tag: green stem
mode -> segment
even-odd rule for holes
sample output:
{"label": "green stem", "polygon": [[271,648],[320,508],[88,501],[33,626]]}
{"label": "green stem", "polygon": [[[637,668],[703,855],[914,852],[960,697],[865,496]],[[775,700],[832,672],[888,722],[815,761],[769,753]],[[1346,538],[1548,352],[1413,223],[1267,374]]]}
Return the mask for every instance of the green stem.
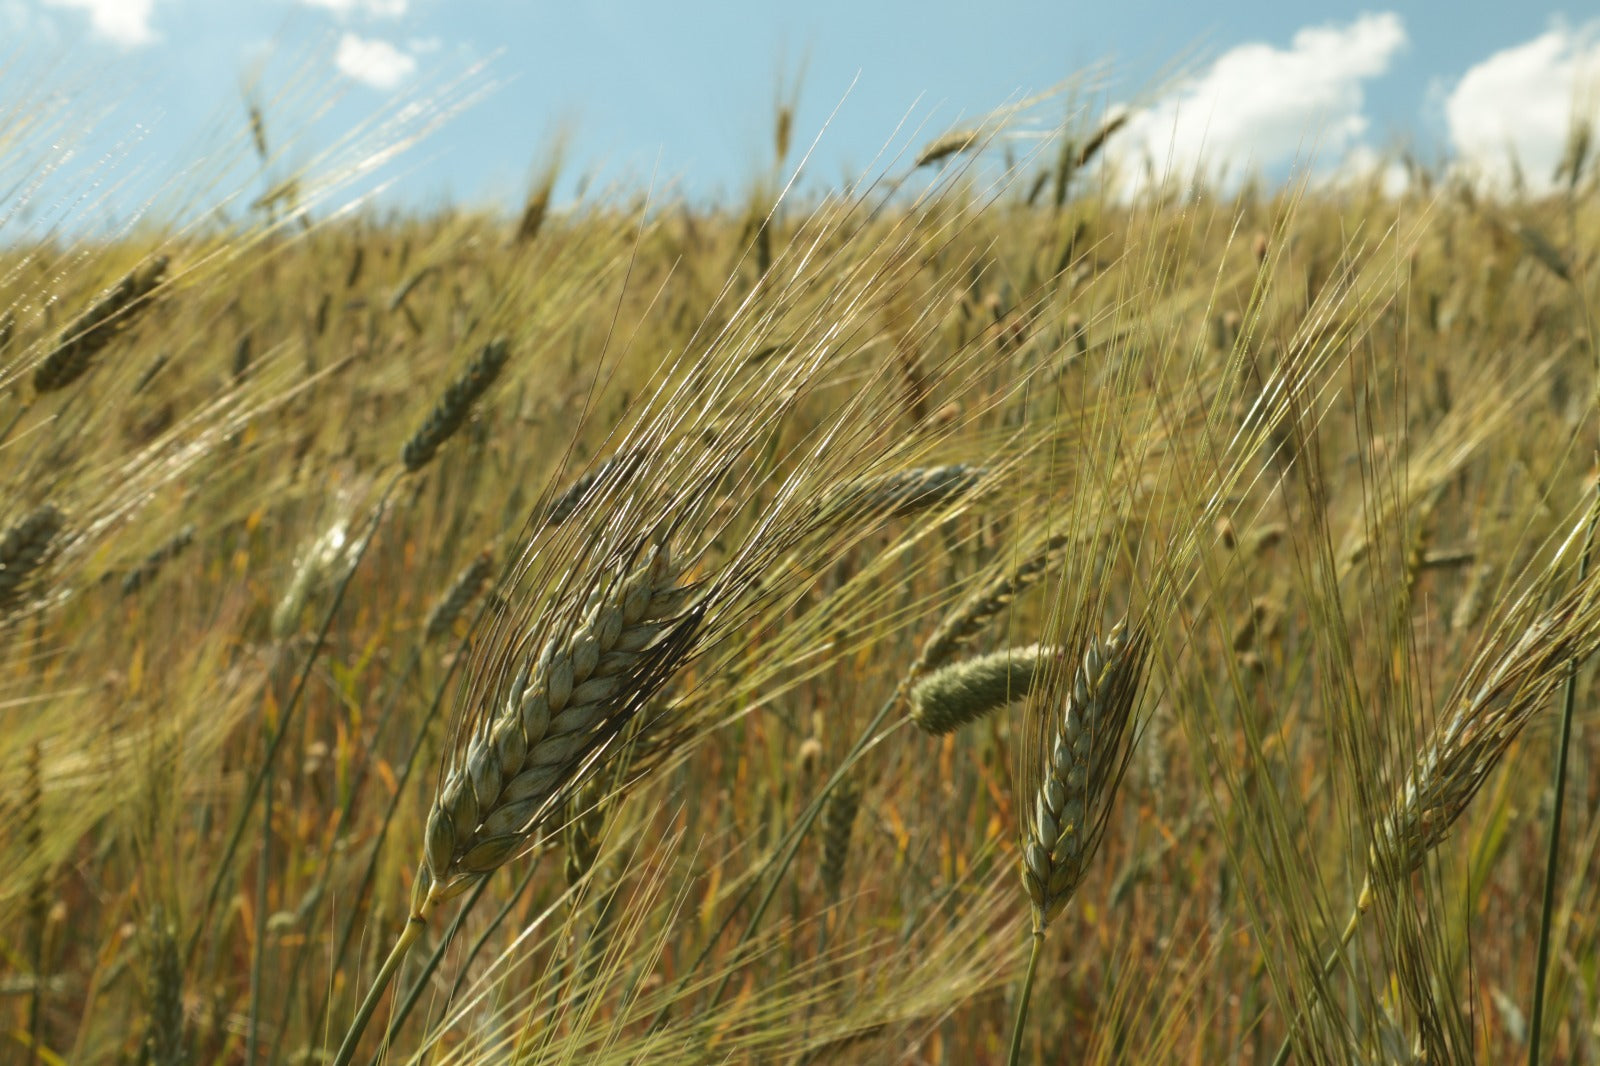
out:
{"label": "green stem", "polygon": [[[445,699],[450,681],[456,669],[465,659],[464,652],[470,641],[470,637],[462,641],[444,677],[436,688],[432,702],[421,723],[414,728],[413,741],[375,838],[370,848],[367,865],[353,897],[332,957],[336,967],[345,957],[362,904],[372,886],[385,839],[404,795],[410,777]],[[322,1032],[328,1008],[328,998],[323,996],[317,1019],[310,1032],[314,1034]],[[472,627],[475,632],[486,608],[482,608]]]}
{"label": "green stem", "polygon": [[[1370,880],[1363,888],[1357,905],[1353,910],[1338,943],[1322,964],[1319,984],[1328,980],[1338,968],[1343,959],[1344,953],[1357,930],[1362,917],[1371,904]],[[1305,1014],[1303,1007],[1294,1017],[1271,1066],[1286,1066],[1292,1055],[1294,1037]]]}
{"label": "green stem", "polygon": [[259,1049],[260,1005],[267,932],[267,902],[270,885],[270,866],[272,831],[273,789],[273,772],[270,762],[265,769],[262,832],[258,862],[254,933],[254,955],[250,976],[249,994],[250,1000],[245,1061],[247,1066],[255,1066]]}
{"label": "green stem", "polygon": [[[1529,1065],[1536,1066],[1540,1063],[1550,940],[1555,907],[1555,894],[1571,732],[1574,713],[1578,664],[1574,662],[1569,669],[1565,685],[1545,874],[1543,889],[1536,963],[1535,986],[1530,1025]],[[1596,523],[1600,518],[1600,510],[1591,516],[1579,569],[1579,585],[1587,578]]]}
{"label": "green stem", "polygon": [[397,474],[385,488],[374,510],[366,532],[352,561],[346,566],[303,665],[289,699],[282,712],[278,728],[273,735],[261,764],[248,783],[240,812],[232,830],[185,951],[185,958],[191,963],[250,820],[251,813],[262,789],[268,768],[274,765],[322,648],[344,596],[379,527],[393,491],[403,474]]}
{"label": "green stem", "polygon": [[[420,661],[420,647],[415,647],[377,724],[370,742],[357,762],[331,837],[325,861],[320,864],[317,880],[308,894],[311,903],[299,916],[306,928],[315,928],[336,864],[330,860],[339,840],[349,838],[353,810],[364,785],[366,773],[373,760],[401,694]],[[299,987],[299,977],[314,941],[312,937],[304,937],[295,951],[283,987],[290,990]],[[284,1010],[267,1061],[274,1064],[280,1062],[283,1038],[289,1031],[295,1004],[293,998],[286,997]],[[375,863],[384,833],[380,832],[369,860]],[[354,901],[352,912],[359,909],[365,890],[364,883]],[[395,799],[402,793],[406,778],[401,776]],[[309,1031],[320,1032],[322,1019]],[[343,944],[334,959],[342,958]]]}
{"label": "green stem", "polygon": [[349,1029],[333,1061],[332,1066],[350,1066],[361,1037],[377,1006],[412,946],[417,942],[426,924],[426,917],[418,912],[409,916],[405,928],[397,940],[391,952],[379,970],[366,996],[360,1005]]}
{"label": "green stem", "polygon": [[1020,1062],[1024,1030],[1045,935],[1045,928],[1036,910],[1034,917],[1031,951],[1022,987],[1020,991],[1007,1062],[1009,1066],[1016,1066]]}
{"label": "green stem", "polygon": [[383,1062],[399,1031],[420,999],[445,953],[452,944],[467,915],[479,900],[491,882],[490,876],[483,876],[461,906],[433,952],[424,964],[421,972],[413,982],[398,1007],[387,1028],[382,1042],[370,1061],[375,1066]]}

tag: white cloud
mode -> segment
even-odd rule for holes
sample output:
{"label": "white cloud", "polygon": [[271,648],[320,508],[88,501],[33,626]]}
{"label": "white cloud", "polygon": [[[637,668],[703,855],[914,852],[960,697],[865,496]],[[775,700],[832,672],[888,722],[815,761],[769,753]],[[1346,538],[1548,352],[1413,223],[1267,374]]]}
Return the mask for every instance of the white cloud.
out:
{"label": "white cloud", "polygon": [[408,0],[299,0],[308,6],[322,8],[342,17],[348,17],[354,15],[364,15],[376,18],[392,18],[404,15],[408,6]]}
{"label": "white cloud", "polygon": [[1337,167],[1321,176],[1317,182],[1324,187],[1375,184],[1383,196],[1392,198],[1402,196],[1411,187],[1411,174],[1402,162],[1381,154],[1368,144],[1355,144],[1346,154]]}
{"label": "white cloud", "polygon": [[378,89],[392,89],[416,70],[416,60],[387,41],[365,38],[346,32],[339,40],[335,55],[335,65],[340,72],[353,79]]}
{"label": "white cloud", "polygon": [[151,44],[157,39],[151,25],[155,0],[44,0],[50,6],[80,9],[88,14],[93,32],[123,47],[131,48]]}
{"label": "white cloud", "polygon": [[1146,159],[1153,161],[1157,175],[1169,173],[1186,180],[1197,171],[1213,179],[1222,170],[1236,180],[1250,169],[1275,166],[1312,153],[1337,160],[1355,146],[1367,130],[1362,83],[1385,73],[1408,42],[1403,22],[1396,13],[1363,14],[1349,24],[1308,27],[1297,32],[1286,50],[1263,42],[1245,43],[1224,53],[1206,70],[1152,106],[1133,115],[1118,141],[1118,155],[1129,163],[1130,191],[1144,180],[1137,174]]}
{"label": "white cloud", "polygon": [[1460,164],[1494,186],[1508,186],[1517,161],[1531,191],[1547,191],[1565,146],[1575,105],[1594,109],[1600,85],[1600,22],[1575,30],[1559,26],[1527,42],[1495,53],[1469,69],[1445,98],[1444,109],[1450,139]]}

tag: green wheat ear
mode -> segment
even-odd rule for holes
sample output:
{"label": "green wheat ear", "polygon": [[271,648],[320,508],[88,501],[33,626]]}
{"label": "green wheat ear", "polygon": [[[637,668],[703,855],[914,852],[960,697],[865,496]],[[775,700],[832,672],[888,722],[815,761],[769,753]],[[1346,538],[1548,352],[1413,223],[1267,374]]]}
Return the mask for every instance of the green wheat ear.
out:
{"label": "green wheat ear", "polygon": [[941,668],[919,681],[911,692],[911,719],[919,728],[932,735],[944,735],[955,731],[1014,701],[1025,699],[1052,660],[1059,657],[1061,650],[1041,645],[1031,645],[969,658]]}

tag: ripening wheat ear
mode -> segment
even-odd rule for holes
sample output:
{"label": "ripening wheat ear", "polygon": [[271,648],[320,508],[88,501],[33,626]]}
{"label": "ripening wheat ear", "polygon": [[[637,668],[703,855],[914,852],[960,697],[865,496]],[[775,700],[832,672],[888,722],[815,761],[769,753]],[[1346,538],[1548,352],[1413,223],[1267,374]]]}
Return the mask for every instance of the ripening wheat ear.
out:
{"label": "ripening wheat ear", "polygon": [[496,338],[488,343],[460,377],[451,383],[425,422],[404,445],[401,458],[408,473],[418,471],[431,461],[439,449],[465,423],[475,401],[485,393],[498,377],[509,359],[510,351],[508,343],[504,338]]}
{"label": "ripening wheat ear", "polygon": [[425,621],[424,640],[430,643],[437,642],[449,634],[457,619],[480,594],[493,576],[495,567],[495,556],[492,548],[486,548],[458,573],[450,586],[431,609]]}
{"label": "ripening wheat ear", "polygon": [[1046,929],[1073,896],[1100,842],[1113,799],[1131,756],[1134,736],[1130,728],[1149,643],[1141,627],[1130,630],[1126,621],[1116,625],[1102,642],[1091,634],[1065,699],[1032,697],[1019,775],[1025,811],[1022,832],[1022,877],[1033,912],[1032,947],[1011,1042],[1010,1063],[1019,1061],[1023,1030]]}
{"label": "ripening wheat ear", "polygon": [[938,467],[917,468],[855,479],[830,488],[818,502],[816,508],[819,520],[828,523],[851,522],[912,516],[947,503],[973,489],[987,471],[983,468],[964,464],[952,464]]}
{"label": "ripening wheat ear", "polygon": [[46,503],[28,514],[9,529],[0,540],[0,615],[7,613],[23,599],[31,578],[51,554],[52,548],[64,525],[63,515],[54,505]]}
{"label": "ripening wheat ear", "polygon": [[1071,538],[1063,534],[1051,537],[1027,556],[1013,569],[1001,574],[976,590],[949,612],[927,639],[912,670],[913,677],[932,671],[947,663],[1023,592],[1039,580],[1070,542]]}
{"label": "ripening wheat ear", "polygon": [[657,542],[621,558],[550,614],[557,620],[536,651],[524,656],[503,703],[481,718],[461,756],[443,775],[425,827],[423,877],[418,883],[415,907],[406,927],[363,1001],[334,1061],[337,1066],[347,1064],[388,982],[438,906],[472,887],[523,849],[564,807],[583,778],[583,767],[622,731],[684,661],[705,615],[692,602],[697,590],[682,583],[667,544]]}
{"label": "ripening wheat ear", "polygon": [[1059,656],[1059,650],[1041,645],[1011,648],[963,660],[943,667],[919,681],[910,691],[911,721],[925,732],[935,736],[951,733],[1012,702],[1025,699],[1038,678],[1048,670],[1051,660]]}
{"label": "ripening wheat ear", "polygon": [[509,860],[555,808],[582,761],[619,731],[677,663],[674,654],[692,634],[698,616],[681,613],[692,590],[680,585],[666,545],[654,545],[630,568],[617,570],[594,584],[577,625],[560,629],[546,640],[536,659],[523,661],[504,706],[484,720],[467,746],[463,761],[446,775],[429,816],[425,836],[425,861],[431,881],[425,908],[447,900]]}
{"label": "ripening wheat ear", "polygon": [[62,389],[79,379],[89,368],[94,356],[103,349],[149,305],[151,295],[164,277],[168,264],[166,256],[157,256],[146,264],[130,272],[71,321],[62,332],[57,344],[34,371],[34,388],[41,393]]}
{"label": "ripening wheat ear", "polygon": [[[1412,763],[1404,781],[1373,828],[1366,879],[1340,939],[1321,968],[1324,979],[1332,975],[1374,899],[1375,889],[1395,886],[1422,867],[1429,853],[1443,841],[1524,727],[1540,710],[1553,705],[1554,697],[1571,672],[1600,649],[1600,582],[1590,576],[1550,607],[1529,619],[1526,611],[1512,611],[1507,622],[1490,633],[1446,702],[1451,711],[1438,721]],[[1289,1061],[1300,1019],[1297,1014],[1273,1063],[1278,1066]],[[1521,604],[1533,603],[1541,589],[1525,594]]]}

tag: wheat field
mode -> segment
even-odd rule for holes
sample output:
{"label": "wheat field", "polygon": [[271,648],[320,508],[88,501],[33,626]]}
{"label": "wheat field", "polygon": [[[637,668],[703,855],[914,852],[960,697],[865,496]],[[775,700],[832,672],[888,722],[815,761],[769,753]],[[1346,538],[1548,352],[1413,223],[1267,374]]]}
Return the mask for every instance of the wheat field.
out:
{"label": "wheat field", "polygon": [[[513,218],[457,209],[391,215],[340,198],[340,181],[412,135],[391,126],[197,223],[140,223],[94,238],[0,228],[0,811],[0,1061],[23,1063],[875,1063],[1600,1061],[1600,719],[1596,715],[1600,585],[1588,564],[1596,514],[1600,173],[1578,131],[1556,194],[1491,197],[1419,165],[1399,198],[1363,182],[1208,189],[1173,181],[1126,198],[1099,151],[1118,119],[1080,112],[1046,139],[1007,140],[1007,121],[925,135],[837,194],[779,196],[795,154],[786,112],[745,199],[710,205],[611,190],[556,204],[554,161]],[[23,163],[39,135],[20,110],[0,118],[0,145]],[[268,156],[260,115],[235,148]]]}

